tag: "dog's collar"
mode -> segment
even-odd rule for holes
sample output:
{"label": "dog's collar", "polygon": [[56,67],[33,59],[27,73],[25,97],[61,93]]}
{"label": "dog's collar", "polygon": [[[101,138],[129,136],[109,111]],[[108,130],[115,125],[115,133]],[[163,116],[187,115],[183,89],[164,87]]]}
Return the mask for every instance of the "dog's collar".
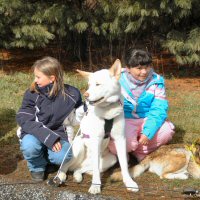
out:
{"label": "dog's collar", "polygon": [[192,156],[191,157],[194,162],[198,165],[200,166],[200,164],[196,162],[196,159],[194,153],[196,149],[195,144],[190,144],[192,145],[185,145],[185,149],[191,152]]}

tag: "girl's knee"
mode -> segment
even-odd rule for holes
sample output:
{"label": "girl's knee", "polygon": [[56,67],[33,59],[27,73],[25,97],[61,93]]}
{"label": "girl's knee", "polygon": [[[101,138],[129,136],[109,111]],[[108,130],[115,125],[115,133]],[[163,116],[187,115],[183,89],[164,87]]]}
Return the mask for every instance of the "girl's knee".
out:
{"label": "girl's knee", "polygon": [[22,150],[23,154],[25,157],[27,159],[31,157],[34,158],[32,157],[36,157],[40,156],[42,151],[43,151],[42,148],[39,149],[34,146],[28,147],[29,146],[25,146]]}
{"label": "girl's knee", "polygon": [[71,154],[69,154],[65,156],[63,155],[61,155],[54,157],[49,158],[50,162],[57,165],[61,165],[63,163],[69,162],[70,161],[72,157]]}
{"label": "girl's knee", "polygon": [[158,136],[158,143],[165,144],[169,142],[172,138],[175,132],[174,127],[174,126],[171,122],[167,121],[166,121],[160,129],[157,134]]}
{"label": "girl's knee", "polygon": [[27,137],[25,136],[22,140],[20,146],[20,148],[25,156],[29,157],[40,155],[43,150],[43,146],[41,142],[40,144],[40,142],[36,140],[31,138],[32,137]]}
{"label": "girl's knee", "polygon": [[[136,141],[127,140],[126,147],[126,151],[128,152],[135,151],[136,150],[138,146],[138,142]],[[115,154],[116,156],[117,152],[116,147],[114,141],[112,141],[114,140],[110,141],[108,147],[111,153]]]}
{"label": "girl's knee", "polygon": [[69,142],[66,142],[62,143],[62,148],[61,152],[63,155],[63,159],[65,156],[65,160],[67,160],[71,159],[73,155],[72,150],[72,149]]}
{"label": "girl's knee", "polygon": [[49,153],[49,158],[50,162],[54,164],[59,165],[64,162],[68,162],[73,156],[72,150],[70,148],[69,150],[69,145],[65,145],[67,144],[63,145],[62,144],[62,148],[60,152],[53,152]]}

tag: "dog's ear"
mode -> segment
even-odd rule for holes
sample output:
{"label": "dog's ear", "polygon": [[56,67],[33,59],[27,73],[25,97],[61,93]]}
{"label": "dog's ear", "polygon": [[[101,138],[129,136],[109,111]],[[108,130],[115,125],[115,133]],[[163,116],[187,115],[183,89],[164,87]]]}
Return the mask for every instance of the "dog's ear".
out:
{"label": "dog's ear", "polygon": [[89,77],[92,73],[80,70],[77,69],[76,71],[82,76],[83,76],[83,77],[88,79]]}
{"label": "dog's ear", "polygon": [[121,71],[121,67],[122,69],[121,65],[121,61],[118,59],[116,59],[114,63],[109,70],[111,75],[114,76],[115,76],[115,77],[118,81],[120,79]]}

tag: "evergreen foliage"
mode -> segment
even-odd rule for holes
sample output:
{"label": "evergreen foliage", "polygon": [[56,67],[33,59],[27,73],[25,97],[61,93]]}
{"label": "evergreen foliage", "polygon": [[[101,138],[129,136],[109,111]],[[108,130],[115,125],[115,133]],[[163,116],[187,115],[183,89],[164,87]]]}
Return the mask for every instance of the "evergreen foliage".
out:
{"label": "evergreen foliage", "polygon": [[[10,48],[15,47],[32,49],[39,47],[44,47],[52,42],[56,43],[59,47],[64,48],[78,57],[80,60],[86,58],[87,55],[92,58],[91,50],[108,48],[111,56],[114,55],[119,57],[123,55],[124,50],[130,46],[142,44],[145,46],[148,42],[151,49],[155,44],[165,49],[176,56],[177,61],[181,64],[200,65],[200,5],[198,0],[163,0],[159,1],[155,0],[125,0],[121,1],[117,0],[62,0],[46,1],[32,0],[28,1],[24,0],[0,0],[0,48]],[[108,52],[102,52],[107,54]]]}

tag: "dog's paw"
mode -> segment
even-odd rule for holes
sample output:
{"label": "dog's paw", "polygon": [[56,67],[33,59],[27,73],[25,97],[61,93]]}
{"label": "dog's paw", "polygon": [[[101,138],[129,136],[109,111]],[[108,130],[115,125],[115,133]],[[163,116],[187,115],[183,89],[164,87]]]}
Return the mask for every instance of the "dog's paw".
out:
{"label": "dog's paw", "polygon": [[97,194],[101,193],[101,184],[92,184],[89,189],[88,192],[92,194]]}
{"label": "dog's paw", "polygon": [[184,180],[188,179],[189,175],[186,173],[179,173],[177,174],[173,173],[175,174],[171,173],[167,173],[169,174],[165,174],[165,175],[161,177],[168,179],[180,179]]}
{"label": "dog's paw", "polygon": [[57,174],[59,175],[57,175],[61,182],[65,182],[67,177],[66,175],[67,174],[61,171]]}
{"label": "dog's paw", "polygon": [[122,176],[121,171],[116,171],[118,172],[115,172],[111,175],[110,180],[114,182],[118,181],[122,181],[123,180]]}
{"label": "dog's paw", "polygon": [[47,181],[47,185],[49,185],[53,187],[58,187],[62,185],[62,181],[58,178],[60,177],[53,177],[55,178],[51,178]]}
{"label": "dog's paw", "polygon": [[82,173],[81,173],[77,171],[78,172],[74,172],[73,177],[75,182],[80,183],[83,179]]}
{"label": "dog's paw", "polygon": [[139,190],[139,188],[136,182],[134,182],[131,178],[131,180],[124,182],[125,186],[126,186],[127,190],[134,192],[138,192]]}

